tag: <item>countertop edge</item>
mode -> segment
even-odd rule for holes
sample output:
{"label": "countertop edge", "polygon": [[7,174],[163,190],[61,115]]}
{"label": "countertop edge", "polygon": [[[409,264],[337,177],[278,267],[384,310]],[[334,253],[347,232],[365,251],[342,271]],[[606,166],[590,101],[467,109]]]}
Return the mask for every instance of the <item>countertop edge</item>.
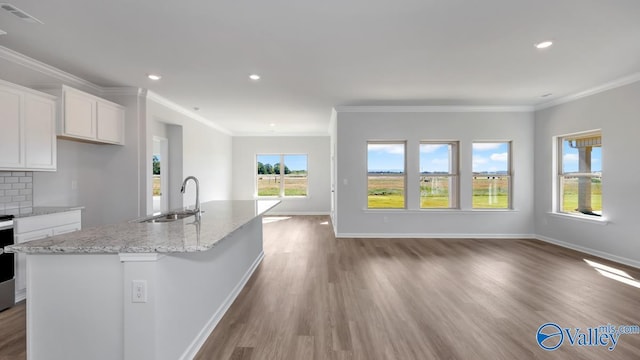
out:
{"label": "countertop edge", "polygon": [[[68,255],[97,254],[149,253],[170,254],[179,254],[200,252],[211,250],[220,242],[236,231],[242,228],[247,224],[261,216],[282,202],[279,200],[271,200],[263,203],[269,205],[257,211],[257,213],[243,223],[237,225],[215,240],[208,244],[190,245],[182,248],[174,246],[153,246],[135,245],[131,246],[119,245],[72,246],[56,245],[43,246],[30,245],[29,242],[7,246],[4,248],[7,253],[20,253],[32,255],[39,254],[70,254]],[[66,211],[80,210],[84,209],[84,207],[76,207]],[[136,226],[138,224],[129,222],[124,222]],[[43,240],[37,240],[33,242],[42,241]],[[63,239],[62,244],[65,244]]]}

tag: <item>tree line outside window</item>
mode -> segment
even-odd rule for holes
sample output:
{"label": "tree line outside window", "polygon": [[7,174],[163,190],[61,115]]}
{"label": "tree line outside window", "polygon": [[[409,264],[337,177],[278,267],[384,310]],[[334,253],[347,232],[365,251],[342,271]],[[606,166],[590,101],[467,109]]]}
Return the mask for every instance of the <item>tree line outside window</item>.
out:
{"label": "tree line outside window", "polygon": [[306,154],[258,154],[256,157],[256,195],[259,197],[301,197],[308,196],[308,163]]}

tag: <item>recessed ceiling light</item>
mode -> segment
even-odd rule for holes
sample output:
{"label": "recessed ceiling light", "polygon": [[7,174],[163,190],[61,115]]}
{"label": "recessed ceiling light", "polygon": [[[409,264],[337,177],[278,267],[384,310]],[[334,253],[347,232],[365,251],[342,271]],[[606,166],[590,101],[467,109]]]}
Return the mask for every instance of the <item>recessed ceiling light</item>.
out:
{"label": "recessed ceiling light", "polygon": [[199,111],[201,109],[198,107],[193,107],[194,112],[195,111]]}
{"label": "recessed ceiling light", "polygon": [[253,74],[249,75],[249,77],[250,79],[255,81],[260,80],[261,77],[259,75],[255,74]]}
{"label": "recessed ceiling light", "polygon": [[535,44],[535,47],[539,49],[544,49],[549,47],[554,43],[551,41],[545,41]]}
{"label": "recessed ceiling light", "polygon": [[0,29],[0,35],[5,35],[8,34],[4,31]]}
{"label": "recessed ceiling light", "polygon": [[156,81],[161,79],[162,77],[161,75],[153,74],[148,74],[147,77],[152,80]]}
{"label": "recessed ceiling light", "polygon": [[548,97],[552,95],[552,93],[547,93],[540,96],[543,98]]}
{"label": "recessed ceiling light", "polygon": [[274,127],[277,125],[274,123],[270,123],[269,125],[270,127]]}

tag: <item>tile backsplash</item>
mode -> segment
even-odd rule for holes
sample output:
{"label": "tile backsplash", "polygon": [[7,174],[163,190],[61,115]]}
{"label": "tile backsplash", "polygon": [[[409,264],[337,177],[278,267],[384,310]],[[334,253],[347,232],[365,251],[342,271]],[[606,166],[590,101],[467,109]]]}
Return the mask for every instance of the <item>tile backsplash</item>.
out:
{"label": "tile backsplash", "polygon": [[31,213],[33,205],[33,172],[0,171],[0,214],[10,214],[14,215]]}

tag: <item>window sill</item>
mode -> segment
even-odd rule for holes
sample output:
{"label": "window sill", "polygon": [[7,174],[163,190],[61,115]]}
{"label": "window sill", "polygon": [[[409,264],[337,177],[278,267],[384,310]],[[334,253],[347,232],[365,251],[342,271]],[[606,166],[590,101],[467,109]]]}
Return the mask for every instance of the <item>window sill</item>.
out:
{"label": "window sill", "polygon": [[254,200],[280,200],[299,199],[297,200],[304,199],[308,199],[311,197],[309,196],[286,196],[282,197],[278,196],[254,196]]}
{"label": "window sill", "polygon": [[570,219],[578,221],[583,222],[601,225],[603,226],[608,224],[610,222],[606,218],[602,217],[598,217],[586,215],[581,215],[564,213],[552,212],[548,212],[547,214],[553,217],[564,219]]}
{"label": "window sill", "polygon": [[422,213],[445,214],[479,214],[483,213],[487,214],[496,213],[515,213],[520,211],[516,209],[475,209],[471,210],[469,209],[465,210],[459,209],[395,209],[370,209],[366,208],[362,210],[365,213],[377,214],[384,213]]}

